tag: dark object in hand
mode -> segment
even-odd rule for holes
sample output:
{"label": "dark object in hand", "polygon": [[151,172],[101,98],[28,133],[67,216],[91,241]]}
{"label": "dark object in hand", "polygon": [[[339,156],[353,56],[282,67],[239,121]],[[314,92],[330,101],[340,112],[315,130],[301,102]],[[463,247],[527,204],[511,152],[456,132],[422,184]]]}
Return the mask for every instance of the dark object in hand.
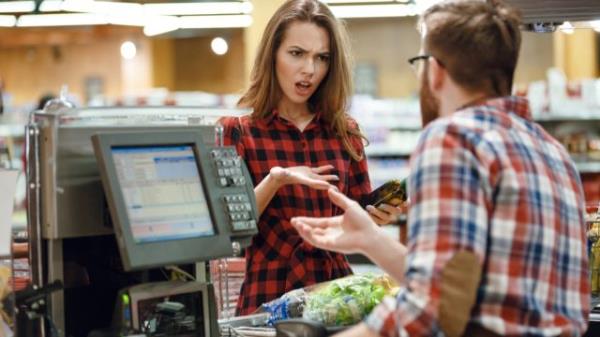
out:
{"label": "dark object in hand", "polygon": [[395,207],[399,206],[404,203],[407,199],[406,186],[406,179],[400,180],[395,179],[388,181],[370,193],[360,204],[364,208],[368,205],[373,205],[374,207],[378,207],[383,204],[388,204]]}

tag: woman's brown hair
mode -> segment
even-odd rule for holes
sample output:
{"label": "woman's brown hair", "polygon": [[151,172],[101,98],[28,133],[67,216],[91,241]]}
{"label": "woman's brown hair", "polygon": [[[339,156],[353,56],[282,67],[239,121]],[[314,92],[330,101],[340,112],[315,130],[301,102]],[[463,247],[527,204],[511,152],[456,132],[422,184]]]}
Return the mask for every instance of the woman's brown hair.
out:
{"label": "woman's brown hair", "polygon": [[312,23],[326,30],[329,36],[330,54],[330,66],[327,74],[313,95],[309,98],[308,105],[312,112],[321,111],[321,117],[333,130],[340,138],[347,152],[356,160],[362,159],[363,154],[358,152],[352,142],[352,138],[365,139],[357,127],[349,127],[346,115],[349,97],[352,91],[352,82],[349,55],[349,44],[344,25],[335,18],[327,6],[316,0],[289,0],[279,7],[268,23],[263,33],[251,74],[250,85],[239,101],[238,106],[253,109],[251,116],[254,119],[261,119],[271,114],[281,97],[282,93],[277,81],[275,71],[275,55],[282,42],[285,33],[291,22],[305,22]]}

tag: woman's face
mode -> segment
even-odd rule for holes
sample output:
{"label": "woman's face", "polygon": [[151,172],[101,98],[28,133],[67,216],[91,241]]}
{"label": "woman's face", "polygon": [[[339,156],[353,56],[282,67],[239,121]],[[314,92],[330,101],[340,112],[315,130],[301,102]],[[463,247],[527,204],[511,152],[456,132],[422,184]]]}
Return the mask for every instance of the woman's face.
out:
{"label": "woman's face", "polygon": [[329,45],[329,36],[326,30],[313,23],[301,22],[293,22],[288,27],[284,34],[282,43],[276,52],[275,64],[277,81],[283,93],[282,99],[293,104],[305,104],[318,87],[328,71],[330,54]]}

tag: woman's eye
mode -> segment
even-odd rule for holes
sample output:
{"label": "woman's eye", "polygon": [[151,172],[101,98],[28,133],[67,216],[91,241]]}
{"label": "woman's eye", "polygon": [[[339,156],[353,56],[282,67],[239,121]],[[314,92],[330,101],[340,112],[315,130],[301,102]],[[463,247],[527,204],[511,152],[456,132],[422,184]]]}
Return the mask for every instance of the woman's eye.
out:
{"label": "woman's eye", "polygon": [[292,50],[291,52],[290,50],[290,54],[295,57],[298,56],[302,55],[301,54],[301,52],[296,50]]}
{"label": "woman's eye", "polygon": [[324,62],[328,62],[330,58],[328,55],[320,55],[319,58],[319,60]]}

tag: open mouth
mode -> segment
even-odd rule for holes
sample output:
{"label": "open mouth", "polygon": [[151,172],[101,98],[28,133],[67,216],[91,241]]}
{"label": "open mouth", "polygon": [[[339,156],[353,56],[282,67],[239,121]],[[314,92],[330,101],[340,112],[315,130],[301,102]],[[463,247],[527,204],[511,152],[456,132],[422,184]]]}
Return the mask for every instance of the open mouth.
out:
{"label": "open mouth", "polygon": [[297,88],[304,91],[304,90],[308,90],[313,85],[310,82],[306,81],[298,81],[300,82],[296,82],[296,84],[295,84]]}

